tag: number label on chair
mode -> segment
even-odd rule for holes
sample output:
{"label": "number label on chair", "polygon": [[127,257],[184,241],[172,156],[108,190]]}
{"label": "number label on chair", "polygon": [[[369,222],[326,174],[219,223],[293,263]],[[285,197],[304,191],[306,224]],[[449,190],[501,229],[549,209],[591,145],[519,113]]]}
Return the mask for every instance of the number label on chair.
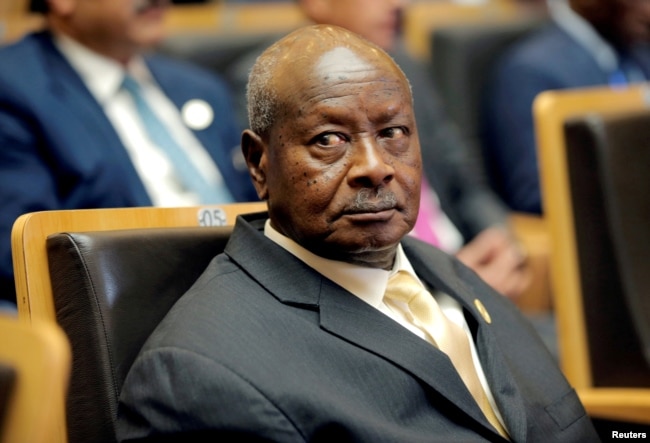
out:
{"label": "number label on chair", "polygon": [[198,212],[198,219],[199,225],[205,227],[218,226],[222,226],[226,225],[227,219],[226,214],[224,210],[220,208],[201,208]]}

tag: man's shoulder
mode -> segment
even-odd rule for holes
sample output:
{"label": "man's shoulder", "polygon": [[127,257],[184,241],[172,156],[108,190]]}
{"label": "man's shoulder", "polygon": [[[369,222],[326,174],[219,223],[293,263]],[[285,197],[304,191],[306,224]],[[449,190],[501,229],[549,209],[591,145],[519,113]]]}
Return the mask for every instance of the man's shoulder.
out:
{"label": "man's shoulder", "polygon": [[29,34],[17,41],[0,47],[0,67],[0,79],[15,84],[21,84],[20,80],[27,80],[28,78],[41,77],[45,76],[42,66],[43,58],[48,49],[47,41],[48,37],[44,32]]}
{"label": "man's shoulder", "polygon": [[566,51],[574,49],[579,46],[571,36],[554,23],[550,23],[522,39],[509,48],[505,54],[503,59],[507,61],[539,65],[542,66],[547,65],[549,60],[555,60],[562,61],[563,58],[570,59],[566,57]]}
{"label": "man's shoulder", "polygon": [[42,46],[42,42],[45,37],[44,32],[36,32],[27,34],[19,39],[18,40],[0,45],[0,57],[4,60],[12,59],[29,53]]}

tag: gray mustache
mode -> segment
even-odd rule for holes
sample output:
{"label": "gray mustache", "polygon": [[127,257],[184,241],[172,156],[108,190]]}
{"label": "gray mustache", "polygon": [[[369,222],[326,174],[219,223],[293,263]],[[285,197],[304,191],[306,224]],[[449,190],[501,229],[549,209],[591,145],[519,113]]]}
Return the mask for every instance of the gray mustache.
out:
{"label": "gray mustache", "polygon": [[394,193],[383,188],[374,189],[364,188],[359,191],[349,208],[349,212],[355,213],[372,212],[376,212],[384,210],[393,209],[396,205],[397,199]]}

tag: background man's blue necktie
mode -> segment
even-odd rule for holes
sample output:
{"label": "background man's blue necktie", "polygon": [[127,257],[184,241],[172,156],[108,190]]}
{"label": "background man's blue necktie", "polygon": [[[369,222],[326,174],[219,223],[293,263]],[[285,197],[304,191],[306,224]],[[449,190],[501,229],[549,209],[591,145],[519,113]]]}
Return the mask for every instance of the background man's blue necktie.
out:
{"label": "background man's blue necktie", "polygon": [[198,195],[201,203],[226,203],[234,201],[232,195],[224,185],[220,187],[209,183],[192,162],[187,154],[170,134],[167,128],[156,115],[144,98],[139,84],[131,76],[125,76],[122,87],[131,94],[143,125],[151,141],[165,152],[172,164],[181,183],[185,189]]}

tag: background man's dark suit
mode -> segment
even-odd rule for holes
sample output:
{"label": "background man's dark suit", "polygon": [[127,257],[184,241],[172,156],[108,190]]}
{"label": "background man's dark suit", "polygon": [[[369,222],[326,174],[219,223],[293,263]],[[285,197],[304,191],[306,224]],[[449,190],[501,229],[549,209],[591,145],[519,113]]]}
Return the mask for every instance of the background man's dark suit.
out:
{"label": "background man's dark suit", "polygon": [[[14,45],[0,49],[0,174],[0,297],[13,298],[13,284],[10,247],[10,230],[15,219],[22,213],[40,210],[115,207],[148,206],[152,203],[120,139],[102,109],[78,75],[53,44],[51,34],[46,32],[31,35]],[[164,92],[179,109],[189,100],[199,98],[209,103],[215,113],[213,122],[205,129],[193,132],[215,161],[236,200],[258,200],[243,163],[237,167],[233,162],[239,155],[240,132],[234,120],[229,96],[223,84],[213,76],[188,65],[158,57],[148,57],[147,65]]]}
{"label": "background man's dark suit", "polygon": [[[589,51],[559,26],[553,23],[509,49],[497,66],[490,83],[486,100],[485,127],[487,138],[486,155],[489,160],[494,184],[507,204],[514,210],[541,214],[542,207],[532,106],[535,97],[540,93],[547,90],[602,86],[608,84],[612,73],[604,71]],[[647,78],[650,78],[650,51],[647,46],[634,52],[634,59]]]}
{"label": "background man's dark suit", "polygon": [[[133,366],[122,391],[117,431],[121,439],[143,437],[151,427],[172,433],[196,431],[195,436],[215,437],[251,434],[275,442],[312,441],[416,442],[503,441],[493,432],[446,356],[423,340],[324,277],[266,238],[262,231],[266,214],[239,219],[225,253],[217,257],[190,291],[175,306],[152,336]],[[449,294],[464,306],[468,322],[473,332],[482,364],[513,441],[542,442],[581,442],[598,440],[579,400],[534,332],[508,300],[493,291],[462,264],[429,245],[407,237],[402,242],[405,252],[422,281]],[[478,313],[473,300],[480,299],[492,318],[489,325]]]}

